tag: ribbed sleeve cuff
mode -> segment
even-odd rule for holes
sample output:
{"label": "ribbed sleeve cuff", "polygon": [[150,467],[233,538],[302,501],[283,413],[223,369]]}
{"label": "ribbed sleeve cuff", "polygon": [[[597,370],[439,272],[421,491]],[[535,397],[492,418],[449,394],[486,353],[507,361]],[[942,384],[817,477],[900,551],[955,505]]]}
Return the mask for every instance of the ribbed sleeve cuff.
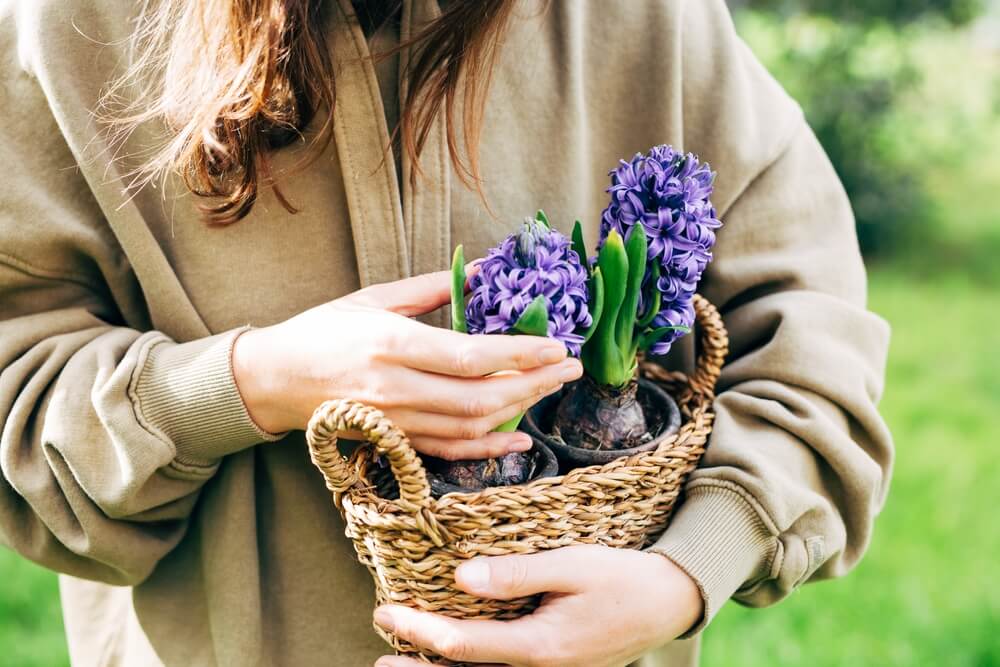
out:
{"label": "ribbed sleeve cuff", "polygon": [[231,358],[234,341],[245,327],[195,341],[179,344],[166,340],[158,341],[147,348],[131,387],[131,397],[137,414],[144,427],[171,442],[176,449],[176,463],[183,468],[201,468],[214,466],[221,457],[259,443],[279,439],[286,434],[270,434],[259,428],[248,413],[233,376]]}
{"label": "ribbed sleeve cuff", "polygon": [[745,585],[769,574],[778,543],[757,511],[740,492],[727,486],[704,484],[688,488],[686,500],[679,508],[666,532],[648,551],[668,557],[696,582],[702,594],[705,612],[701,621],[680,638],[688,638],[702,631],[730,597]]}

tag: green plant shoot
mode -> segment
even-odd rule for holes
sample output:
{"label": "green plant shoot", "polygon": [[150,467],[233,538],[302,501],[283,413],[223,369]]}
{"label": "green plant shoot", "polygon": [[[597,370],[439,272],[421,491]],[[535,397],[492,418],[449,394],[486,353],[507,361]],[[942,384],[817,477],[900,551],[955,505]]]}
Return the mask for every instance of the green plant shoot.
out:
{"label": "green plant shoot", "polygon": [[[685,327],[651,327],[661,307],[661,298],[658,290],[650,288],[645,312],[640,313],[639,308],[647,263],[647,240],[644,232],[631,233],[626,241],[615,231],[610,231],[598,254],[596,267],[592,275],[591,300],[599,307],[591,309],[595,322],[583,347],[581,358],[587,374],[600,384],[621,387],[631,381],[636,372],[638,352],[647,350],[672,331],[690,331]],[[654,284],[659,277],[659,267],[653,264],[648,280]],[[578,236],[576,228],[574,234],[574,248]]]}

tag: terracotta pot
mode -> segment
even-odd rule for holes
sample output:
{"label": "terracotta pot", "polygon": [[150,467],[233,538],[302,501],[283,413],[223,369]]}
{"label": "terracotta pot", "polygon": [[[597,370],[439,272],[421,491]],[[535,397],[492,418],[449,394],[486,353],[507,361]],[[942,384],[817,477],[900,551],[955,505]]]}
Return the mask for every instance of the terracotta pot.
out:
{"label": "terracotta pot", "polygon": [[650,441],[635,447],[624,449],[598,449],[592,450],[568,445],[561,438],[550,435],[551,426],[556,414],[556,409],[566,390],[545,398],[528,411],[520,426],[521,430],[532,435],[536,442],[541,442],[552,450],[559,462],[561,473],[573,468],[594,465],[602,465],[616,459],[656,449],[661,442],[678,431],[681,424],[680,410],[673,398],[657,384],[643,378],[638,378],[638,399],[643,408],[649,429],[654,436]]}

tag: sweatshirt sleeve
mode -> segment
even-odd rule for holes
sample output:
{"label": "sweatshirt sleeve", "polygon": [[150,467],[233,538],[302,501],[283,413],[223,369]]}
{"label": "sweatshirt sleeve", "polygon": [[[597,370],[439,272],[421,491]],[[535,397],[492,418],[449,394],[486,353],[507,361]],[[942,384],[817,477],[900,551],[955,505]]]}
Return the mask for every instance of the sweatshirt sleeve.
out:
{"label": "sweatshirt sleeve", "polygon": [[10,62],[16,50],[5,32],[0,43],[4,71],[0,76],[0,107],[6,112],[0,130],[0,274],[0,542],[48,568],[71,575],[118,584],[134,584],[143,580],[182,536],[200,487],[214,474],[223,456],[274,437],[257,429],[247,413],[232,376],[230,354],[238,329],[184,343],[147,328],[141,289],[83,178],[36,81]]}
{"label": "sweatshirt sleeve", "polygon": [[714,429],[700,467],[691,475],[672,525],[651,549],[670,558],[698,582],[705,602],[705,617],[690,635],[704,627],[729,597],[752,607],[774,603],[805,582],[842,575],[857,563],[868,545],[874,520],[886,496],[892,460],[891,438],[876,408],[882,391],[889,334],[887,323],[866,309],[866,279],[848,199],[826,155],[796,108],[736,37],[723,2],[686,2],[686,28],[712,46],[688,76],[711,82],[712,95],[700,90],[684,109],[712,99],[720,112],[686,127],[685,136],[706,137],[707,157],[719,173],[716,202],[725,225],[719,232],[714,261],[705,276],[701,292],[719,307],[731,337],[731,352],[719,381]]}

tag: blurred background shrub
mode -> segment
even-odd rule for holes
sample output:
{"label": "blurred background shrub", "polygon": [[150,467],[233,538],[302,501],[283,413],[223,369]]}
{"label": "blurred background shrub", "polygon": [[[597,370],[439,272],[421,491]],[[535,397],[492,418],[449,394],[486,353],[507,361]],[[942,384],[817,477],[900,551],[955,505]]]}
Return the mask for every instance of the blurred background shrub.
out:
{"label": "blurred background shrub", "polygon": [[954,25],[965,25],[978,17],[986,10],[987,0],[871,0],[861,3],[844,0],[734,0],[729,3],[736,11],[749,7],[783,17],[803,13],[826,16],[839,20],[862,23],[884,20],[896,25],[932,18],[942,18]]}
{"label": "blurred background shrub", "polygon": [[970,43],[969,26],[986,14],[985,0],[943,1],[880,0],[864,2],[840,0],[751,0],[734,3],[740,31],[766,65],[804,107],[808,120],[833,161],[855,207],[860,241],[868,256],[883,255],[927,237],[934,222],[952,202],[938,197],[933,179],[943,177],[948,183],[970,163],[970,151],[996,149],[997,143],[982,145],[975,135],[995,121],[1000,102],[996,63],[997,32]]}

